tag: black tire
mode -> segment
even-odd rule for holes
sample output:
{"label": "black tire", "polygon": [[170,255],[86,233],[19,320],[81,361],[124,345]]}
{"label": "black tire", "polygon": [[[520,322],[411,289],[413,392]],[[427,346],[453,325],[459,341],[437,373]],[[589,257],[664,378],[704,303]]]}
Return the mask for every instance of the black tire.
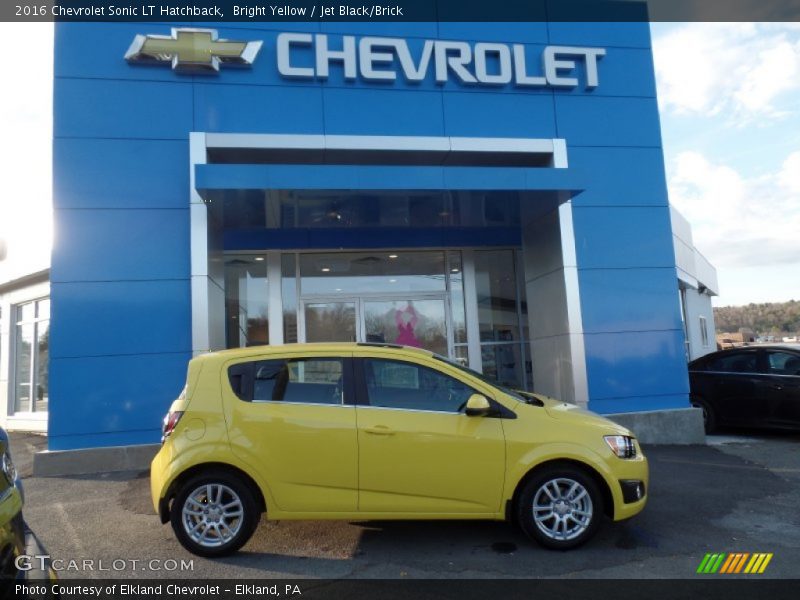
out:
{"label": "black tire", "polygon": [[[594,479],[584,470],[571,465],[552,465],[536,471],[526,482],[520,493],[516,508],[517,521],[524,532],[545,548],[559,550],[567,550],[580,546],[589,540],[596,532],[604,515],[604,507],[603,496]],[[539,518],[539,523],[534,517],[535,510]],[[570,496],[568,492],[572,489],[577,490]],[[560,526],[559,521],[565,524]]]}
{"label": "black tire", "polygon": [[717,429],[717,420],[714,411],[708,403],[708,402],[700,398],[692,397],[691,400],[691,406],[701,409],[703,416],[703,421],[706,434],[714,433]]}
{"label": "black tire", "polygon": [[260,510],[250,486],[234,474],[220,470],[214,470],[189,478],[179,489],[170,507],[170,521],[178,541],[190,552],[199,556],[212,558],[230,555],[239,549],[250,539],[260,520]]}

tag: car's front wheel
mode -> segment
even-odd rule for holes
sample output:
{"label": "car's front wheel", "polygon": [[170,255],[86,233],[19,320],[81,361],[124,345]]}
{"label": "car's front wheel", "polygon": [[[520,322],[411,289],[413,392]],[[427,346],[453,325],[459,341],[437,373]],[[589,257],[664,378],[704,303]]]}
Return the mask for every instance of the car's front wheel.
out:
{"label": "car's front wheel", "polygon": [[593,536],[600,524],[604,511],[602,494],[594,480],[581,469],[568,465],[547,467],[536,473],[527,481],[520,494],[517,509],[518,522],[526,534],[547,548],[565,550],[580,546]]}
{"label": "car's front wheel", "polygon": [[214,471],[198,475],[187,480],[177,493],[171,507],[170,514],[171,524],[178,540],[187,550],[199,556],[216,557],[228,555],[238,550],[249,540],[260,519],[260,512],[250,487],[235,475],[221,471]]}

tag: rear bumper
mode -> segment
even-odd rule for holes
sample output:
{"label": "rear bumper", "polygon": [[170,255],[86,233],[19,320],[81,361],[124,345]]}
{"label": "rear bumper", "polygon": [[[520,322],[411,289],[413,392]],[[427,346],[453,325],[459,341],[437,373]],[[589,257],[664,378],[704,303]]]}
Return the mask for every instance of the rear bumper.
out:
{"label": "rear bumper", "polygon": [[155,512],[161,517],[162,523],[166,522],[164,515],[164,506],[167,500],[165,497],[167,489],[165,489],[167,470],[167,465],[166,454],[163,446],[156,455],[151,463],[150,476],[151,498]]}

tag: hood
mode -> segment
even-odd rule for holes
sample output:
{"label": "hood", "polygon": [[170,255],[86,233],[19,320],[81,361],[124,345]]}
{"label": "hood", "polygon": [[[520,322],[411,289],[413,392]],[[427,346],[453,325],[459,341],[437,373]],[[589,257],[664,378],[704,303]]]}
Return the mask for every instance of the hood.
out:
{"label": "hood", "polygon": [[608,434],[613,434],[626,435],[635,437],[631,431],[624,427],[612,421],[593,412],[573,404],[557,400],[553,398],[539,394],[532,394],[528,392],[518,392],[526,398],[533,398],[542,406],[550,417],[560,420],[565,420],[583,424],[601,429]]}

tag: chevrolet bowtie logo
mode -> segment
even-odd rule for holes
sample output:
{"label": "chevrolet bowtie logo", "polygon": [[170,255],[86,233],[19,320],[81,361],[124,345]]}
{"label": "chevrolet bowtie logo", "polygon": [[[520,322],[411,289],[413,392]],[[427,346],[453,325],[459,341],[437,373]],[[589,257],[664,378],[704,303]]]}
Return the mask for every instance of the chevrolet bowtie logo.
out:
{"label": "chevrolet bowtie logo", "polygon": [[134,64],[161,64],[170,63],[174,70],[191,73],[218,73],[220,65],[233,66],[250,66],[255,59],[262,45],[261,41],[246,42],[218,39],[216,30],[206,29],[172,28],[172,36],[154,35],[137,35],[125,55],[127,61]]}

